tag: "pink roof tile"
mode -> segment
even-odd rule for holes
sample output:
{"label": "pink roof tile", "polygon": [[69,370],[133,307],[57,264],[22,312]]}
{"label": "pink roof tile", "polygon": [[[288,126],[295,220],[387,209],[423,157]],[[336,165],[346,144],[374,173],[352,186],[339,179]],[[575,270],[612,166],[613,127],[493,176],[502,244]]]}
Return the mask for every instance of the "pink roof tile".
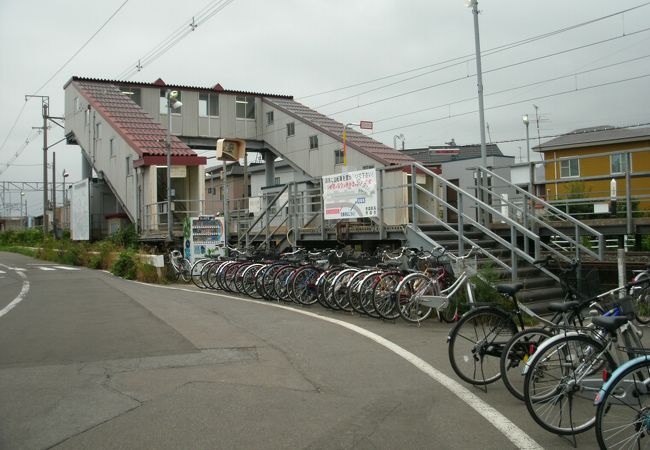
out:
{"label": "pink roof tile", "polygon": [[[166,130],[149,116],[134,102],[115,85],[103,82],[83,81],[73,81],[74,85],[84,97],[134,150],[142,157],[153,156],[166,156]],[[178,138],[172,134],[171,139],[172,146],[171,151],[172,157],[200,157]]]}
{"label": "pink roof tile", "polygon": [[[342,136],[344,125],[292,99],[284,98],[270,98],[264,97],[263,101],[268,104],[301,121],[308,124],[335,139],[342,141]],[[349,147],[353,148],[384,165],[395,165],[413,163],[414,159],[359,132],[349,128],[348,127],[346,143]]]}

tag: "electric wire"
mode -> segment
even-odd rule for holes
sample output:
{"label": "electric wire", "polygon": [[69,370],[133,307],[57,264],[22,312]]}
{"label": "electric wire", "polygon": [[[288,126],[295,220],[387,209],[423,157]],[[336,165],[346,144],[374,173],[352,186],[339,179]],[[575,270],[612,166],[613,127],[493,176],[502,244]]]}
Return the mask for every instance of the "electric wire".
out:
{"label": "electric wire", "polygon": [[62,66],[42,85],[33,93],[37,94],[59,74],[80,52],[91,42],[93,38],[99,34],[118,13],[128,2],[130,0],[125,0],[105,21],[85,42],[71,57],[66,60]]}
{"label": "electric wire", "polygon": [[[538,61],[560,55],[575,51],[582,50],[589,47],[613,41],[619,39],[650,31],[650,26],[627,34],[606,39],[544,55],[528,59],[483,71],[483,74],[491,73],[529,63]],[[469,78],[467,75],[433,84],[397,94],[382,98],[352,107],[330,113],[329,114],[334,115],[376,104],[426,90],[464,80]],[[477,75],[473,73],[472,77]]]}
{"label": "electric wire", "polygon": [[24,102],[12,125],[9,130],[7,135],[0,146],[0,152],[3,150],[8,140],[12,134],[25,109],[26,106],[29,99],[29,98],[26,97]]}
{"label": "electric wire", "polygon": [[[637,61],[643,59],[650,58],[650,54],[641,56],[620,61],[597,67],[547,79],[533,82],[497,91],[485,93],[484,97],[492,96],[548,83],[574,77],[624,64]],[[400,114],[379,119],[372,121],[375,123],[379,123],[419,113],[450,106],[470,101],[474,101],[478,98],[475,96],[444,103],[438,105],[417,110]]]}
{"label": "electric wire", "polygon": [[185,23],[164,39],[136,62],[121,72],[117,79],[128,79],[150,64],[168,51],[198,27],[206,22],[230,4],[236,0],[217,0],[211,2],[193,16],[191,21]]}
{"label": "electric wire", "polygon": [[10,160],[6,163],[0,165],[0,175],[2,175],[12,164],[20,155],[27,147],[32,141],[36,137],[41,134],[42,130],[40,129],[34,132],[26,138],[22,145],[19,147]]}
{"label": "electric wire", "polygon": [[[502,51],[507,50],[526,44],[550,37],[607,19],[650,5],[650,1],[642,4],[623,10],[583,22],[542,34],[492,48],[481,52],[482,57],[491,55]],[[331,93],[383,80],[429,68],[462,60],[459,64],[454,64],[450,67],[465,63],[474,59],[475,54],[471,53],[466,55],[415,68],[346,86],[303,96],[296,98],[303,100],[312,97]],[[408,81],[414,77],[403,80]]]}

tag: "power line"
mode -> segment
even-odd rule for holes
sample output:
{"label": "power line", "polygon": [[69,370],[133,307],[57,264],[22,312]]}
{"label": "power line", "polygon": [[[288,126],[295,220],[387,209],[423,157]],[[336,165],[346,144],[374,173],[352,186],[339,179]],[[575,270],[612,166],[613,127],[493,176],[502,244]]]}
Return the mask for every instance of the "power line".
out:
{"label": "power line", "polygon": [[11,127],[0,148],[0,152],[3,150],[7,142],[15,128],[25,109],[28,99],[29,98],[25,98],[25,101]]}
{"label": "power line", "polygon": [[[552,57],[597,45],[645,32],[650,31],[650,27],[639,30],[623,35],[610,38],[571,48],[529,59],[510,64],[485,71],[483,73],[490,73],[506,69]],[[437,87],[468,79],[467,75],[427,86],[375,100],[370,102],[353,107],[330,113],[332,115],[338,114],[361,108],[408,95]]]}
{"label": "power line", "polygon": [[178,28],[135,63],[126,68],[118,77],[118,79],[128,79],[161,56],[173,47],[199,26],[206,22],[215,15],[226,7],[235,0],[213,0],[201,10],[194,15],[189,23],[187,22]]}
{"label": "power line", "polygon": [[[609,68],[623,64],[647,58],[650,58],[650,54],[633,58],[581,71],[570,74],[555,77],[539,81],[529,83],[501,90],[488,93],[484,96],[492,96],[518,90],[551,82],[586,74],[592,72]],[[373,123],[378,123],[403,117],[414,114],[450,106],[457,104],[475,100],[475,96],[449,102],[438,105],[417,110],[380,119],[374,120]]]}
{"label": "power line", "polygon": [[[650,73],[642,75],[614,81],[602,83],[582,88],[577,88],[540,96],[493,106],[484,109],[488,110],[497,109],[505,107],[553,97],[602,87],[640,79],[650,77]],[[375,135],[390,132],[401,129],[412,127],[467,115],[477,113],[478,110],[464,112],[419,122],[371,133],[368,135]]]}
{"label": "power line", "polygon": [[126,4],[130,0],[125,0],[105,21],[90,37],[51,77],[40,87],[33,94],[37,94],[59,74],[91,41],[117,14]]}
{"label": "power line", "polygon": [[[569,31],[604,20],[647,6],[650,2],[646,2],[637,6],[606,15],[570,26],[542,34],[492,48],[481,52],[481,56],[487,56],[539,40]],[[451,67],[471,61],[475,57],[474,53],[470,54],[415,68],[346,86],[303,96],[297,98],[303,100],[312,97],[331,93],[380,81],[398,76],[407,74],[437,66],[462,60],[462,62],[447,67]],[[416,77],[411,77],[398,82],[407,81]],[[433,72],[427,72],[417,76],[425,75]],[[353,95],[355,97],[364,93]]]}
{"label": "power line", "polygon": [[0,166],[0,175],[5,172],[20,155],[31,142],[34,138],[41,134],[41,130],[39,129],[26,138],[24,142],[20,148],[16,151],[10,160],[6,163]]}

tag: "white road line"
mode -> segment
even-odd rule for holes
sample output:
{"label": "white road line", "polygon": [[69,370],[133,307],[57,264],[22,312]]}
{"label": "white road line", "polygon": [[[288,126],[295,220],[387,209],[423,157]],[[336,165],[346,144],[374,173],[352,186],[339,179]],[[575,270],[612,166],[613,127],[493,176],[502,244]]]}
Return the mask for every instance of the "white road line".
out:
{"label": "white road line", "polygon": [[0,311],[0,318],[6,314],[25,298],[30,288],[30,284],[28,280],[26,275],[21,271],[16,269],[11,268],[2,264],[0,264],[3,267],[9,270],[13,270],[23,279],[23,283],[22,288],[19,294],[15,299],[2,309]]}
{"label": "white road line", "polygon": [[54,268],[59,269],[73,271],[81,270],[79,268],[64,266],[54,266]]}
{"label": "white road line", "polygon": [[6,272],[2,270],[0,270],[0,274],[5,274]]}
{"label": "white road line", "polygon": [[521,449],[542,449],[544,448],[511,421],[490,405],[482,400],[458,382],[439,371],[422,359],[391,341],[364,328],[336,319],[278,304],[265,302],[216,293],[136,282],[149,287],[157,287],[163,289],[177,290],[213,296],[225,297],[230,299],[283,309],[338,325],[366,337],[393,352],[407,361],[451,392],[482,416],[516,446]]}
{"label": "white road line", "polygon": [[38,269],[45,271],[56,271],[56,269],[55,268],[47,267],[38,267]]}

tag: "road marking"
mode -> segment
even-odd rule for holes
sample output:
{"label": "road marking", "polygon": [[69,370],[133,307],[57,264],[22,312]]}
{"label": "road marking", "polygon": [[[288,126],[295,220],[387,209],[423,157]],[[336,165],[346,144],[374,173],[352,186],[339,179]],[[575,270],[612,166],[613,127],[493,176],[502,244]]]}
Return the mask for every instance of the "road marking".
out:
{"label": "road marking", "polygon": [[45,271],[56,271],[56,269],[55,268],[40,266],[42,267],[38,267],[38,269]]}
{"label": "road marking", "polygon": [[2,270],[0,270],[0,274],[5,274],[6,272]]}
{"label": "road marking", "polygon": [[77,271],[81,269],[79,268],[65,266],[54,266],[54,268],[59,269],[73,271]]}
{"label": "road marking", "polygon": [[283,309],[338,325],[357,333],[381,345],[404,359],[455,395],[482,416],[516,446],[521,449],[544,449],[537,442],[492,406],[482,400],[462,385],[438,370],[414,354],[385,338],[364,328],[336,319],[278,304],[265,302],[222,294],[182,288],[172,287],[136,282],[146,286],[223,297],[235,300]]}
{"label": "road marking", "polygon": [[9,270],[13,270],[21,277],[23,281],[22,288],[19,294],[15,299],[2,309],[0,311],[0,318],[6,314],[24,299],[30,288],[30,284],[28,280],[26,275],[20,270],[16,268],[11,268],[5,265],[1,264],[0,265]]}

